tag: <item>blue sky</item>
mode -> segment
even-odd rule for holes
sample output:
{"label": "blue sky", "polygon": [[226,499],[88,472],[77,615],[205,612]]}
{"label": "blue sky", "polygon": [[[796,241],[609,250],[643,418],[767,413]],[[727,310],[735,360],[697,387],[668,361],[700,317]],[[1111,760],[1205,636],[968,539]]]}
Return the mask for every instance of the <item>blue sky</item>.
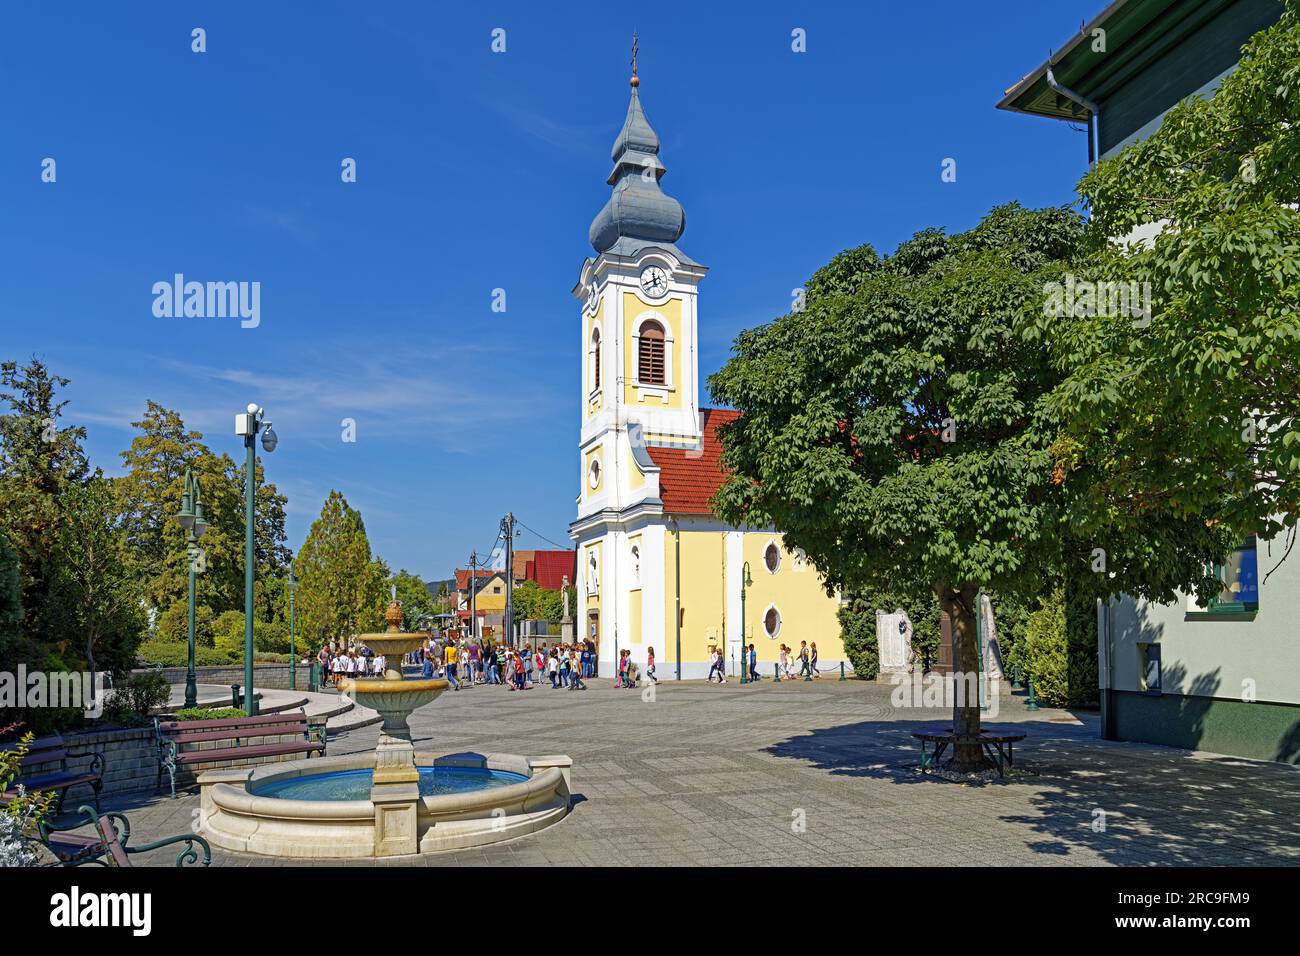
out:
{"label": "blue sky", "polygon": [[[70,380],[68,420],[86,425],[92,461],[114,475],[147,398],[177,409],[217,449],[239,454],[232,418],[251,400],[263,404],[282,439],[266,473],[289,497],[289,546],[298,547],[331,487],[362,511],[375,550],[391,563],[436,580],[491,544],[508,509],[538,533],[563,544],[578,488],[579,304],[569,296],[589,247],[586,229],[608,196],[609,149],[626,113],[630,34],[639,32],[642,103],[663,144],[664,190],[684,203],[688,225],[680,247],[711,270],[700,292],[701,370],[706,376],[725,362],[734,334],[786,311],[792,289],[839,251],[868,241],[884,252],[926,225],[965,230],[993,205],[1013,200],[1032,206],[1072,202],[1087,150],[1083,131],[993,109],[1003,90],[1047,58],[1102,2],[748,3],[731,5],[331,3],[6,4],[0,15],[0,358],[38,356]],[[261,325],[246,329],[234,318],[155,318],[151,287],[179,272],[194,280],[261,282]],[[357,160],[357,183],[340,182],[342,158]],[[192,28],[207,30],[207,53],[191,52]],[[41,183],[43,158],[57,160],[57,182]],[[806,29],[807,53],[791,52],[792,29]],[[957,182],[940,181],[944,158],[957,160]],[[342,418],[356,419],[356,443],[342,442]],[[506,53],[491,52],[492,29],[505,29]],[[491,311],[494,288],[506,289],[506,312]],[[525,530],[516,547],[550,546]]]}

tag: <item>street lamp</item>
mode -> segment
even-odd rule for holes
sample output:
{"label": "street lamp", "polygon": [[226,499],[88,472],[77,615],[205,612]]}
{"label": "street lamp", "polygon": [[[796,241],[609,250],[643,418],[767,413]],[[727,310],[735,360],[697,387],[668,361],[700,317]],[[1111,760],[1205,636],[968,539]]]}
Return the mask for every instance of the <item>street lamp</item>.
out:
{"label": "street lamp", "polygon": [[191,709],[197,707],[196,650],[196,629],[195,616],[196,594],[196,573],[205,567],[202,551],[198,546],[198,539],[206,532],[208,525],[205,519],[200,486],[188,467],[185,472],[181,507],[176,517],[187,537],[188,587],[188,657],[184,706]]}
{"label": "street lamp", "polygon": [[268,453],[273,452],[278,444],[278,438],[269,421],[264,420],[264,409],[255,403],[249,403],[246,413],[235,415],[235,434],[243,437],[246,450],[245,503],[245,620],[244,701],[246,714],[253,717],[256,713],[256,703],[253,692],[253,668],[254,638],[253,634],[255,559],[254,536],[256,485],[256,437],[261,430],[263,449]]}
{"label": "street lamp", "polygon": [[291,565],[289,573],[288,585],[290,604],[290,654],[291,658],[290,689],[296,691],[296,664],[295,641],[295,616],[294,599],[298,583]]}
{"label": "street lamp", "polygon": [[745,609],[747,589],[753,585],[748,561],[743,564],[742,575],[740,637],[740,682],[743,686],[747,682],[745,630],[746,618]]}

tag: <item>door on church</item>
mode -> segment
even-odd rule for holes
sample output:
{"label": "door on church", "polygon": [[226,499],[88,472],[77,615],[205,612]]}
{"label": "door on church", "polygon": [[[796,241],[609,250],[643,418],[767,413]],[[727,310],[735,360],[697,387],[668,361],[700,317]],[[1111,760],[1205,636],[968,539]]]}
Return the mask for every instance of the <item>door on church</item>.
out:
{"label": "door on church", "polygon": [[588,619],[588,637],[592,642],[595,648],[595,660],[599,661],[600,630],[599,623],[600,617],[599,612],[594,610],[589,612]]}

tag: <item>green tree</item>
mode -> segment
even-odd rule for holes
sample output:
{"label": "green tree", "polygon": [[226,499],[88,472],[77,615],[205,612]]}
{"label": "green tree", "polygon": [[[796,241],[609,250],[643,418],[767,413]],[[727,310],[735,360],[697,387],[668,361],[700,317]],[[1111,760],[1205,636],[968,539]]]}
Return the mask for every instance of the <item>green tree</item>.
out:
{"label": "green tree", "polygon": [[[1151,315],[1094,314],[1042,319],[1059,366],[1068,376],[1056,397],[1057,409],[1071,424],[1058,456],[1062,477],[1080,495],[1080,522],[1106,551],[1111,570],[1117,560],[1105,539],[1158,522],[1170,510],[1228,529],[1225,548],[1252,532],[1270,538],[1300,515],[1300,201],[1300,2],[1289,0],[1280,22],[1255,36],[1211,99],[1192,97],[1168,111],[1156,133],[1095,166],[1081,181],[1080,194],[1091,209],[1089,278],[1150,284]],[[1120,246],[1112,240],[1153,224],[1162,226],[1154,239]],[[1206,575],[1197,588],[1205,599],[1220,586]],[[1163,559],[1152,550],[1133,557],[1151,564]]]}
{"label": "green tree", "polygon": [[314,650],[331,641],[343,643],[355,634],[379,629],[386,603],[387,567],[373,557],[360,513],[352,508],[340,492],[332,489],[294,562],[294,570],[299,583],[296,599],[296,615],[304,651]]}
{"label": "green tree", "polygon": [[55,552],[64,515],[59,503],[61,496],[85,481],[89,468],[82,446],[86,435],[83,426],[58,427],[67,401],[59,398],[59,391],[70,383],[66,378],[52,374],[44,363],[34,357],[25,367],[13,361],[0,362],[0,400],[9,410],[0,416],[0,527],[19,558],[19,573],[24,621],[14,651],[20,659],[32,662],[41,656],[40,648],[62,639],[60,635],[43,632],[40,625],[55,575]]}
{"label": "green tree", "polygon": [[125,561],[120,516],[111,482],[97,472],[87,483],[70,488],[59,500],[62,513],[50,599],[42,615],[46,631],[79,638],[88,671],[106,670],[118,676],[134,667],[136,649],[145,632],[145,615]]}
{"label": "green tree", "polygon": [[435,602],[420,577],[400,569],[391,579],[389,584],[397,588],[397,598],[401,605],[403,616],[403,630],[412,631],[418,629],[421,618],[427,618],[436,613]]}
{"label": "green tree", "polygon": [[[1051,450],[1058,432],[1044,401],[1058,381],[1044,348],[1021,334],[1027,315],[1040,310],[1045,284],[1059,278],[1074,255],[1082,227],[1077,217],[1061,209],[1028,211],[1013,205],[994,209],[976,229],[951,237],[935,229],[919,233],[884,260],[863,249],[843,254],[809,281],[805,308],[738,336],[731,361],[709,380],[713,396],[742,410],[741,418],[723,428],[724,464],[732,475],[715,497],[715,508],[726,521],[749,525],[774,524],[817,565],[828,588],[840,587],[850,594],[883,584],[915,597],[930,590],[953,621],[955,669],[969,675],[979,670],[974,601],[981,586],[1030,595],[1038,588],[1041,569],[1062,564],[1064,503],[1053,480]],[[979,703],[972,695],[954,710],[954,729],[961,734],[979,733]],[[956,766],[968,770],[985,762],[976,745],[957,748]]]}
{"label": "green tree", "polygon": [[[126,474],[116,481],[134,575],[149,606],[164,609],[186,599],[189,560],[186,534],[175,519],[180,507],[185,469],[190,468],[200,483],[208,530],[199,543],[206,555],[205,569],[196,579],[197,600],[217,612],[243,608],[244,540],[243,470],[226,454],[216,455],[203,443],[201,433],[186,428],[179,413],[149,400],[143,417],[132,425],[139,431],[122,457]],[[254,529],[256,577],[261,584],[254,597],[264,620],[275,616],[276,586],[265,583],[286,576],[290,555],[284,543],[284,498],[273,484],[265,484],[260,461],[257,468],[258,496]]]}
{"label": "green tree", "polygon": [[3,530],[0,530],[0,660],[11,661],[16,659],[23,619],[21,580],[19,558]]}
{"label": "green tree", "polygon": [[516,620],[534,620],[554,622],[561,621],[563,612],[562,594],[560,590],[546,589],[541,587],[534,581],[526,580],[514,588],[512,600]]}

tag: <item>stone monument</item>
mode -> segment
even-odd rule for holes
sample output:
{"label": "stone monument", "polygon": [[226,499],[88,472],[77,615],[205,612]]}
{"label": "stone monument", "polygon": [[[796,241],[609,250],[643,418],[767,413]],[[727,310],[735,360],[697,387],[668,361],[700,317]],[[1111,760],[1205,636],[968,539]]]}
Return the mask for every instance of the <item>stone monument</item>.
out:
{"label": "stone monument", "polygon": [[562,579],[561,595],[562,603],[561,638],[563,643],[573,644],[575,640],[575,625],[569,610],[569,592],[570,586],[568,576],[564,575]]}
{"label": "stone monument", "polygon": [[912,624],[905,611],[899,609],[892,613],[886,613],[878,610],[876,614],[879,663],[879,673],[882,678],[911,673],[913,665],[913,656],[910,640],[912,632]]}

